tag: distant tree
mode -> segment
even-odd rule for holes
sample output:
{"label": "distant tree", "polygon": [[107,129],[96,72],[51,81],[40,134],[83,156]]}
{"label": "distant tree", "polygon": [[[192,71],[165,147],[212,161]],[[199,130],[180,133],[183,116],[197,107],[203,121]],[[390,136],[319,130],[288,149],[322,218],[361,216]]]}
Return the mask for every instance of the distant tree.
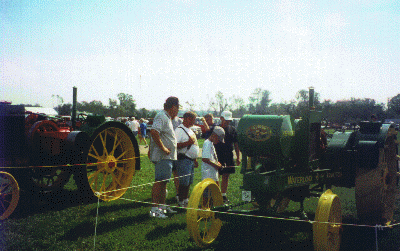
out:
{"label": "distant tree", "polygon": [[387,117],[388,118],[400,118],[400,94],[399,94],[392,98],[391,98],[388,104]]}
{"label": "distant tree", "polygon": [[233,117],[240,118],[245,114],[247,113],[246,105],[243,99],[243,98],[233,95],[230,99],[230,103],[229,108],[232,112]]}
{"label": "distant tree", "polygon": [[70,116],[72,112],[72,104],[68,103],[66,104],[61,104],[54,108],[57,112],[59,116],[60,115]]}
{"label": "distant tree", "polygon": [[256,88],[250,96],[249,99],[250,104],[249,105],[249,112],[252,114],[268,114],[268,107],[271,101],[270,96],[270,92],[267,90],[263,90],[260,88]]}
{"label": "distant tree", "polygon": [[120,106],[127,112],[127,116],[129,114],[134,114],[136,110],[136,108],[135,99],[134,101],[132,95],[123,93],[119,93],[117,96],[120,103]]}
{"label": "distant tree", "polygon": [[218,91],[215,95],[215,99],[210,99],[210,109],[214,111],[214,115],[219,116],[223,111],[227,109],[229,105],[227,99],[226,99],[221,91]]}

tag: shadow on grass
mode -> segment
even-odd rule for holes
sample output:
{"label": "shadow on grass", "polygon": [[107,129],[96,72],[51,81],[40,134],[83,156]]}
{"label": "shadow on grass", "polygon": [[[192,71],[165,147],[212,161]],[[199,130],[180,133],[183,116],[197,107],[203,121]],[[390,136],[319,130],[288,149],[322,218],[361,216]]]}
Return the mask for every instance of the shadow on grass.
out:
{"label": "shadow on grass", "polygon": [[97,202],[97,198],[93,196],[87,196],[83,195],[77,191],[59,190],[48,192],[28,192],[22,191],[18,205],[16,209],[13,213],[10,218],[18,219],[40,213],[44,213],[52,211],[58,211],[75,206],[92,204]]}
{"label": "shadow on grass", "polygon": [[147,234],[146,235],[146,239],[150,241],[152,241],[161,237],[163,237],[168,235],[175,231],[179,230],[183,230],[186,229],[186,224],[184,223],[179,223],[181,224],[175,223],[164,226],[159,226],[154,229]]}
{"label": "shadow on grass", "polygon": [[[97,229],[96,231],[97,235],[99,235],[119,229],[128,226],[135,225],[139,223],[144,222],[148,220],[148,214],[142,214],[135,216],[129,217],[125,217],[118,219],[114,221],[108,221],[102,222],[97,225]],[[79,224],[67,232],[59,238],[60,241],[65,240],[71,241],[75,241],[79,238],[83,238],[93,236],[95,227],[93,221],[86,221]]]}
{"label": "shadow on grass", "polygon": [[[270,250],[313,251],[313,239],[312,224],[305,222],[299,222],[275,220],[257,220],[251,219],[249,220],[238,217],[237,219],[224,222],[223,226],[215,242],[209,246],[207,250]],[[342,234],[341,251],[361,251],[376,250],[376,243],[375,228],[371,228],[351,226],[344,226]],[[400,241],[398,237],[400,233],[400,227],[393,229],[387,229],[383,231],[378,231],[378,242],[379,250],[400,250]],[[353,218],[344,218],[342,222],[350,224],[358,224]],[[188,248],[185,250],[204,250],[196,247],[197,248]]]}
{"label": "shadow on grass", "polygon": [[[143,206],[144,205],[140,203],[130,202],[124,202],[118,201],[117,204],[106,204],[109,203],[115,203],[113,202],[102,202],[100,203],[99,212],[98,212],[100,216],[105,214],[107,213],[119,211],[124,210],[129,210],[139,208]],[[89,211],[89,215],[96,216],[97,212],[97,207]]]}

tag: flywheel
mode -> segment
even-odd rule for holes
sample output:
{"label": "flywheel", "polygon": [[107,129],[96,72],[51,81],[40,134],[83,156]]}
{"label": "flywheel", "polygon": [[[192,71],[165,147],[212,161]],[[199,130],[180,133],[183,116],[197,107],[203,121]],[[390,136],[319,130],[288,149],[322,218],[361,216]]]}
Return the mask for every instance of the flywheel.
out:
{"label": "flywheel", "polygon": [[339,197],[335,194],[329,189],[321,195],[319,200],[315,216],[315,221],[313,224],[313,235],[314,251],[337,251],[340,249],[341,237],[341,221],[342,223],[341,205]]}
{"label": "flywheel", "polygon": [[365,224],[390,224],[393,219],[397,189],[397,184],[398,162],[396,158],[397,149],[396,140],[397,131],[394,130],[394,128],[390,128],[385,143],[384,147],[379,149],[379,160],[377,168],[369,169],[357,168],[355,188],[356,199],[357,215],[361,222]]}
{"label": "flywheel", "polygon": [[189,200],[187,212],[187,225],[190,236],[191,236],[199,247],[204,247],[212,243],[217,237],[222,226],[222,221],[215,217],[215,213],[211,211],[214,206],[219,206],[223,205],[223,198],[219,186],[213,180],[209,178],[198,183],[194,188]]}

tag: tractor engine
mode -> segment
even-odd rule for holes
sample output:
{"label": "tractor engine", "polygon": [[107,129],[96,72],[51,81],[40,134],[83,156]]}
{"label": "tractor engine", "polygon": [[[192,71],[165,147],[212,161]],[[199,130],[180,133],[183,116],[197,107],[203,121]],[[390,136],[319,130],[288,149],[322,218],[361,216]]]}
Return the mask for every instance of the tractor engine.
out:
{"label": "tractor engine", "polygon": [[238,128],[238,138],[240,149],[243,154],[243,158],[246,165],[246,170],[254,170],[259,173],[265,173],[283,168],[289,160],[290,154],[290,147],[294,134],[289,115],[282,116],[270,115],[245,115],[240,121]]}

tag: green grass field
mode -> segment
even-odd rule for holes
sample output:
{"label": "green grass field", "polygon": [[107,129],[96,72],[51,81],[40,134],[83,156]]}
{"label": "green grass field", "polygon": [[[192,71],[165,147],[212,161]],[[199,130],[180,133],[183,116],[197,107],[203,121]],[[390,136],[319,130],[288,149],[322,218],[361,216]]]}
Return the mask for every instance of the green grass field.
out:
{"label": "green grass field", "polygon": [[[132,186],[149,184],[129,189],[121,199],[110,202],[100,202],[98,207],[97,199],[87,203],[79,203],[79,197],[73,179],[62,190],[44,194],[37,194],[33,197],[23,193],[18,208],[9,219],[0,222],[0,250],[93,250],[96,218],[98,212],[95,250],[200,250],[190,238],[186,227],[185,210],[165,220],[150,218],[149,213],[151,197],[151,183],[154,178],[154,167],[146,156],[141,156],[142,169],[136,173],[132,182]],[[236,216],[230,222],[225,222],[217,239],[213,244],[202,250],[313,250],[311,224],[307,223]],[[343,227],[342,250],[376,250],[375,243],[375,228]],[[357,223],[353,189],[337,188],[333,191],[341,197],[344,223]],[[399,227],[393,229],[379,232],[379,250],[400,250]],[[241,176],[238,169],[235,174],[231,175],[228,195],[232,203],[240,202],[241,196]],[[317,205],[317,198],[306,200],[306,211],[312,217]],[[172,182],[168,184],[169,193],[167,203],[175,205],[175,189]],[[195,183],[201,181],[200,168],[196,168]],[[298,203],[291,202],[288,209],[294,211],[299,208]],[[397,209],[395,219],[399,219],[399,213]]]}

